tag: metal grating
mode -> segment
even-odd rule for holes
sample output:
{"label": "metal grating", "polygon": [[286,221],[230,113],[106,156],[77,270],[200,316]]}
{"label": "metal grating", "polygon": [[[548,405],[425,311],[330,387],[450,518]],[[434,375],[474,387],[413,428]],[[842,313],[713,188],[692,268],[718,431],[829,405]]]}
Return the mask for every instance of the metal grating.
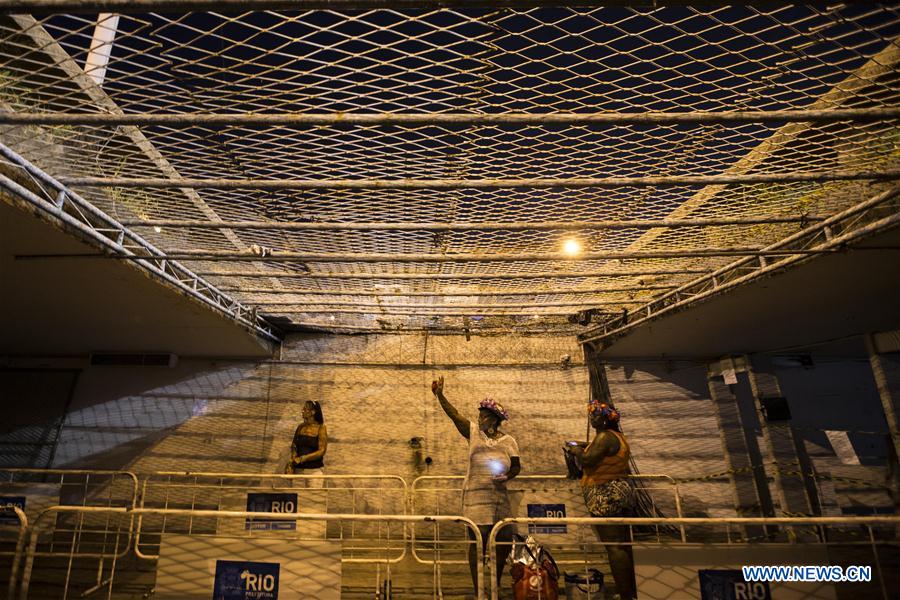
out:
{"label": "metal grating", "polygon": [[[635,309],[696,278],[749,255],[891,187],[900,174],[898,5],[840,4],[833,6],[724,6],[475,8],[149,13],[98,15],[0,15],[0,140],[180,262],[261,313],[328,328],[475,328],[571,330],[567,316],[586,308],[608,313]],[[83,70],[97,29],[114,33],[108,66]],[[578,238],[585,253],[569,259],[560,250],[565,239]],[[62,118],[72,114],[99,115],[94,121]]]}

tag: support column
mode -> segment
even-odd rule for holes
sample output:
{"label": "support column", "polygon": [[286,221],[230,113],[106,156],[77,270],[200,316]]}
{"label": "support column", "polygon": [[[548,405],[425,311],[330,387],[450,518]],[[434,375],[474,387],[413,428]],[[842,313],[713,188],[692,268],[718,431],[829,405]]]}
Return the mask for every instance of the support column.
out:
{"label": "support column", "polygon": [[884,410],[884,417],[887,423],[894,449],[894,460],[900,458],[900,419],[900,407],[897,406],[897,402],[900,398],[891,393],[891,382],[883,359],[879,353],[875,338],[872,334],[866,334],[866,349],[869,353],[869,363],[872,367],[872,374],[875,378],[875,385],[878,389],[878,395],[881,399],[881,406]]}
{"label": "support column", "polygon": [[900,474],[898,470],[900,447],[900,361],[895,358],[891,358],[881,355],[878,340],[871,334],[866,334],[865,340],[871,367],[881,401],[888,428],[890,441],[888,449],[888,460],[891,490],[896,514],[900,514]]}
{"label": "support column", "polygon": [[[772,399],[783,397],[776,375],[768,357],[757,356],[752,359],[745,357],[748,368],[747,372],[762,434],[766,460],[771,463],[776,463],[773,473],[774,494],[779,503],[783,516],[812,515],[814,503],[807,494],[807,484],[803,475],[811,467],[797,454],[798,442],[796,433],[790,425],[789,414],[784,421],[778,416],[766,413],[767,400],[771,405]],[[769,421],[781,421],[773,425]]]}
{"label": "support column", "polygon": [[[729,384],[725,383],[718,364],[708,367],[708,386],[722,441],[725,463],[731,474],[734,503],[737,515],[743,517],[751,517],[764,516],[765,500],[770,500],[765,482],[765,473],[756,473],[762,470],[762,465],[754,465],[751,458],[749,444],[742,421],[737,397]],[[756,537],[763,534],[761,528],[746,529],[746,537]]]}

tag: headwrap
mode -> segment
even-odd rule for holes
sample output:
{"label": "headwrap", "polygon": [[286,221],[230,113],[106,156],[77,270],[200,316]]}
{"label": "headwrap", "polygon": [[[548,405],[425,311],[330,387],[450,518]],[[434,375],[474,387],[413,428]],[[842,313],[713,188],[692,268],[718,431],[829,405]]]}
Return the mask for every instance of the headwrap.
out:
{"label": "headwrap", "polygon": [[488,410],[492,412],[502,420],[509,420],[509,414],[503,407],[503,406],[491,398],[485,398],[479,402],[478,408]]}
{"label": "headwrap", "polygon": [[621,416],[619,412],[613,407],[596,399],[592,399],[588,405],[588,412],[592,414],[599,412],[605,421],[615,423],[619,421]]}

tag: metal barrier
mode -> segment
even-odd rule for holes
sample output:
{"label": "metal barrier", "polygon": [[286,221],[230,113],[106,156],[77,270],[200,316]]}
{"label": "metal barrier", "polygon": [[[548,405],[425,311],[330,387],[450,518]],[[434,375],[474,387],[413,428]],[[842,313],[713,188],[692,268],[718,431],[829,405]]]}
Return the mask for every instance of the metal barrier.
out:
{"label": "metal barrier", "polygon": [[[0,493],[22,497],[24,515],[32,514],[32,525],[38,523],[47,526],[47,509],[55,506],[84,507],[134,508],[137,502],[139,485],[137,476],[132,472],[115,470],[4,468],[0,472]],[[70,562],[77,558],[98,559],[96,586],[101,585],[106,560],[119,558],[128,552],[131,540],[120,548],[109,552],[110,523],[107,518],[85,519],[83,515],[77,516],[70,512],[54,512],[53,533],[45,535],[45,542],[39,551],[35,548],[35,555],[45,557],[66,557]],[[9,583],[10,589],[15,585],[21,557],[18,547],[14,550],[0,549],[0,555],[13,556],[13,566]],[[73,540],[69,545],[65,541],[67,535]]]}
{"label": "metal barrier", "polygon": [[[27,498],[41,500],[25,507],[26,514],[31,511],[34,516],[33,524],[43,519],[49,508],[58,506],[75,507],[97,507],[136,508],[139,482],[135,474],[128,471],[100,470],[36,469],[3,468],[0,472],[8,475],[0,484],[0,491],[7,493],[20,490],[26,493],[41,485],[40,491],[45,493]],[[55,530],[59,534],[71,534],[79,539],[93,536],[105,536],[108,530],[108,523],[100,521],[86,523],[80,518],[74,521],[57,520]],[[45,551],[39,552],[38,556],[71,555],[74,548],[58,550],[59,540],[51,537]],[[74,553],[76,557],[106,558],[111,555],[105,551],[105,542],[92,541],[87,543],[101,544],[100,552]],[[57,511],[53,514],[70,514]]]}
{"label": "metal barrier", "polygon": [[[228,513],[247,507],[247,493],[297,494],[298,511],[306,501],[316,509],[312,512],[348,514],[407,514],[408,485],[402,477],[394,475],[304,475],[192,472],[157,472],[144,475],[141,495],[140,508],[181,509],[192,511],[187,518],[172,522],[166,513],[153,513],[162,517],[153,524],[141,515],[138,519],[135,541],[136,556],[153,561],[159,556],[151,547],[158,546],[158,541],[146,541],[150,538],[160,539],[164,533],[180,533],[199,536],[221,535],[223,526],[229,535],[239,537],[252,537],[260,532],[233,521],[223,521]],[[324,526],[311,537],[302,535],[298,528],[294,534],[282,531],[277,535],[294,539],[359,539],[356,523],[351,521],[348,533],[342,525],[337,532],[328,532]],[[406,526],[398,555],[381,558],[349,558],[346,562],[400,562],[406,554]],[[214,511],[217,517],[196,521],[199,511]],[[348,550],[372,553],[372,547],[355,547]],[[376,530],[376,539],[380,539],[381,531]]]}
{"label": "metal barrier", "polygon": [[54,469],[13,468],[0,468],[0,492],[5,493],[31,489],[40,486],[48,490],[54,488],[56,498],[52,505],[111,506],[136,507],[137,503],[139,484],[138,477],[130,471],[112,470]]}
{"label": "metal barrier", "polygon": [[[135,518],[139,519],[150,516],[201,518],[221,518],[290,521],[380,522],[384,524],[401,523],[404,529],[409,525],[424,523],[453,523],[465,526],[473,535],[477,553],[477,565],[476,576],[479,589],[483,589],[483,573],[482,536],[476,525],[470,520],[460,516],[392,515],[289,513],[176,509],[142,508],[129,509],[109,507],[77,507],[57,506],[45,511],[41,517],[55,513],[80,513],[86,515],[106,515],[110,517],[118,516],[120,523],[134,523]],[[19,600],[27,600],[31,583],[41,522],[46,519],[38,519],[30,529],[19,593]],[[114,557],[110,576],[107,581],[111,583],[116,566]],[[69,583],[68,576],[64,588],[67,596]],[[484,596],[481,591],[477,597],[482,600]],[[81,596],[91,593],[92,589]]]}
{"label": "metal barrier", "polygon": [[0,512],[14,514],[19,524],[17,538],[15,546],[8,587],[7,598],[11,600],[14,598],[16,580],[18,575],[19,565],[28,528],[28,520],[26,515],[18,506],[0,506]]}
{"label": "metal barrier", "polygon": [[[766,527],[782,527],[788,529],[811,526],[819,530],[821,538],[817,545],[870,546],[875,560],[875,570],[883,599],[891,600],[881,566],[873,527],[880,525],[890,527],[892,535],[900,525],[900,517],[894,516],[874,517],[782,517],[760,518],[731,517],[717,518],[525,518],[521,517],[504,519],[495,524],[487,538],[489,564],[493,565],[497,555],[497,534],[504,526],[522,523],[549,526],[566,524],[587,526],[606,525],[619,525],[628,527],[632,533],[635,526],[657,525],[663,527],[676,527],[682,531],[691,526],[706,527],[726,527],[724,542],[706,541],[701,543],[674,539],[665,540],[664,548],[699,546],[714,547],[728,546],[745,548],[757,546],[773,547],[777,546],[807,551],[812,542],[806,540],[801,544],[796,542],[796,538],[785,534],[784,538],[772,537],[772,541],[764,542],[760,539],[748,543],[744,538],[736,542],[731,535],[732,528],[765,530]],[[867,531],[866,541],[829,540],[824,528],[840,526],[863,527]],[[491,600],[498,600],[499,588],[495,577],[491,577]],[[625,544],[635,546],[633,533]],[[598,546],[604,543],[597,541],[590,545]],[[900,544],[894,541],[893,545],[900,549]]]}
{"label": "metal barrier", "polygon": [[[434,503],[424,506],[423,514],[452,514],[461,510],[462,502],[462,486],[423,487],[431,482],[442,481],[462,481],[466,477],[458,475],[451,476],[421,476],[416,478],[410,487],[410,508],[412,514],[417,514],[424,503],[420,499],[420,494],[435,492]],[[563,475],[521,475],[509,482],[509,492],[551,492],[568,494],[567,499],[571,499],[579,504],[583,502],[578,481],[570,479]],[[653,482],[660,482],[662,486],[642,485],[647,491],[663,490],[673,495],[673,506],[677,517],[683,516],[679,486],[677,481],[668,475],[658,474],[629,475],[630,479]],[[431,565],[434,561],[422,557],[416,545],[416,537],[414,529],[411,533],[411,553],[418,562]],[[438,559],[438,564],[467,564],[467,559]],[[435,553],[440,553],[439,547],[443,544],[436,530],[436,539],[429,542]],[[532,482],[548,482],[552,487],[545,486],[538,488],[534,485],[528,486]],[[655,515],[661,515],[651,495]],[[577,488],[577,491],[563,489],[564,487]],[[441,510],[448,505],[452,508],[447,511]],[[684,530],[680,532],[684,539]],[[448,496],[452,491],[454,496]]]}

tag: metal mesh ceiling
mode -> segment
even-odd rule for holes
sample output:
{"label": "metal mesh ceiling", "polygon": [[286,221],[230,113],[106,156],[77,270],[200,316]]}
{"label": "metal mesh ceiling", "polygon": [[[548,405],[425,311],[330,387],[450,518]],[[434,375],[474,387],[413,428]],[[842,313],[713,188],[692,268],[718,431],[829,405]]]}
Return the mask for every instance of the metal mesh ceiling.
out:
{"label": "metal mesh ceiling", "polygon": [[[0,16],[0,105],[5,112],[137,114],[323,114],[336,121],[318,125],[234,122],[0,126],[1,140],[58,179],[74,178],[72,189],[244,303],[297,323],[350,328],[420,327],[569,328],[566,316],[586,307],[612,312],[634,307],[887,188],[900,163],[900,136],[896,119],[808,121],[595,123],[456,121],[357,124],[339,122],[341,114],[484,115],[586,113],[686,113],[894,108],[898,106],[899,8],[891,5],[843,4],[835,6],[725,7],[468,9],[139,14],[101,17],[100,25],[116,32],[102,84],[83,72],[98,15]],[[129,184],[129,178],[238,180],[238,184],[179,187]],[[684,177],[772,175],[774,180],[725,183],[682,181]],[[560,250],[565,239],[578,239],[585,253],[569,259]],[[796,174],[823,174],[801,182],[778,177]],[[635,177],[628,186],[596,180]],[[560,181],[505,185],[508,179]]]}

